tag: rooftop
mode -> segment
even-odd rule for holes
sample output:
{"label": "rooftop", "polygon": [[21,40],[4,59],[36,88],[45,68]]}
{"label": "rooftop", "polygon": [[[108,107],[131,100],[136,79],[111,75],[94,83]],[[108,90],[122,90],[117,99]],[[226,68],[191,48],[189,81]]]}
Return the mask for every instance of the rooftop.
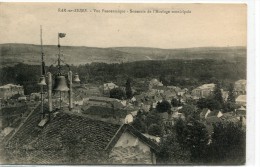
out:
{"label": "rooftop", "polygon": [[210,89],[215,87],[215,84],[211,83],[212,84],[204,84],[196,88],[199,89]]}
{"label": "rooftop", "polygon": [[4,89],[17,88],[21,88],[23,87],[19,85],[9,84],[5,84],[7,85],[0,86],[0,89]]}
{"label": "rooftop", "polygon": [[[8,158],[12,159],[12,163],[27,164],[68,164],[72,163],[97,164],[106,163],[106,155],[118,140],[121,134],[125,132],[126,130],[146,143],[152,148],[158,149],[158,146],[144,136],[138,131],[130,125],[125,124],[120,126],[115,124],[92,119],[72,113],[60,111],[56,112],[51,115],[51,120],[43,127],[39,126],[41,119],[39,112],[39,108],[37,107],[15,135],[6,142],[6,149],[9,154]],[[70,157],[74,157],[73,161]]]}

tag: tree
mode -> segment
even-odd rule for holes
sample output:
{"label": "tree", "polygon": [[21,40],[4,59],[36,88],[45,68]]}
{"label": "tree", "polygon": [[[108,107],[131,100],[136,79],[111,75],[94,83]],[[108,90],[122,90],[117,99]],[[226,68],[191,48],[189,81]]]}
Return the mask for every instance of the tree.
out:
{"label": "tree", "polygon": [[178,110],[182,113],[183,113],[186,118],[191,117],[193,117],[198,118],[199,116],[198,112],[197,114],[197,109],[195,105],[191,105],[187,104],[183,106],[182,109]]}
{"label": "tree", "polygon": [[162,84],[166,86],[167,84],[168,86],[168,81],[166,79],[165,75],[163,73],[161,76],[160,74],[159,80]]}
{"label": "tree", "polygon": [[162,117],[156,112],[152,111],[148,113],[146,117],[145,122],[147,127],[151,126],[152,124],[156,124],[162,126],[163,124],[163,122]]}
{"label": "tree", "polygon": [[224,110],[225,112],[229,112],[234,111],[236,107],[235,100],[234,86],[235,85],[231,84],[229,86],[228,92],[228,96],[227,101],[224,106]]}
{"label": "tree", "polygon": [[213,125],[214,131],[212,135],[212,142],[209,148],[208,153],[208,161],[214,163],[220,163],[232,165],[232,164],[236,165],[239,164],[241,165],[245,163],[246,145],[246,133],[245,129],[240,127],[239,123],[228,122],[230,123],[224,122],[226,123],[217,123]]}
{"label": "tree", "polygon": [[162,136],[163,135],[163,131],[162,127],[157,124],[151,124],[148,129],[148,134],[155,136]]}
{"label": "tree", "polygon": [[200,109],[208,108],[208,99],[204,98],[200,98],[197,102],[197,107]]}
{"label": "tree", "polygon": [[207,145],[209,141],[209,135],[207,129],[205,125],[199,121],[194,119],[189,119],[189,121],[184,121],[180,119],[176,122],[174,129],[175,128],[178,143],[184,148],[188,149],[190,151],[191,155],[191,161],[194,162],[202,162],[207,155],[206,154],[207,149]]}
{"label": "tree", "polygon": [[129,77],[126,82],[126,97],[129,99],[131,99],[133,95],[131,87],[131,80]]}
{"label": "tree", "polygon": [[231,83],[229,86],[228,92],[228,96],[227,101],[233,103],[235,103],[235,98],[234,85]]}
{"label": "tree", "polygon": [[182,105],[181,101],[180,100],[180,99],[173,98],[171,101],[171,105],[174,107],[178,107]]}
{"label": "tree", "polygon": [[113,88],[115,89],[111,89],[110,92],[110,98],[115,98],[121,100],[125,98],[125,92],[120,88]]}
{"label": "tree", "polygon": [[222,107],[221,103],[215,99],[213,98],[211,98],[207,100],[207,108],[213,111],[214,110],[220,110]]}
{"label": "tree", "polygon": [[222,108],[223,107],[224,101],[222,95],[220,83],[217,81],[216,84],[213,95],[213,98],[217,101],[218,101],[221,106],[219,107]]}
{"label": "tree", "polygon": [[142,133],[146,133],[147,131],[147,127],[145,123],[144,122],[141,117],[138,117],[133,121],[132,126],[134,127]]}
{"label": "tree", "polygon": [[162,102],[158,102],[156,108],[156,109],[159,113],[168,112],[170,111],[171,107],[170,103],[168,101],[164,100]]}
{"label": "tree", "polygon": [[156,160],[158,164],[180,164],[191,163],[190,159],[191,155],[189,150],[185,147],[181,146],[179,142],[178,143],[176,135],[177,134],[173,133],[164,138],[162,138],[161,141],[160,146],[161,148],[158,154],[156,155],[157,159],[158,160]]}

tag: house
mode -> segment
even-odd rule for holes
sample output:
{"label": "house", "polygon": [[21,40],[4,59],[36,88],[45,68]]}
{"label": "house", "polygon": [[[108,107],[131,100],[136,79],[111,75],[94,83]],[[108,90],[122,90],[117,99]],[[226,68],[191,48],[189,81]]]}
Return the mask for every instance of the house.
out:
{"label": "house", "polygon": [[203,109],[201,113],[200,112],[200,116],[201,120],[206,120],[206,122],[212,122],[210,123],[217,122],[218,122],[220,117],[224,116],[222,115],[224,114],[220,111],[214,110],[212,111],[208,109]]}
{"label": "house", "polygon": [[149,89],[151,89],[156,86],[162,87],[163,85],[161,81],[160,83],[160,81],[156,79],[152,79],[149,83]]}
{"label": "house", "polygon": [[74,97],[74,102],[73,100],[74,105],[78,106],[82,106],[84,103],[84,98],[83,97],[78,95],[79,96]]}
{"label": "house", "polygon": [[136,117],[136,116],[138,112],[137,110],[135,111],[130,112],[127,116],[126,114],[125,120],[125,124],[129,124],[133,122],[135,117]]}
{"label": "house", "polygon": [[89,97],[88,101],[85,102],[89,105],[105,105],[103,104],[109,105],[117,109],[120,109],[126,106],[126,101],[122,101],[114,98],[103,97],[94,96],[90,97]]}
{"label": "house", "polygon": [[171,100],[174,98],[177,98],[177,93],[175,91],[171,90],[166,90],[163,94],[164,99]]}
{"label": "house", "polygon": [[56,113],[52,113],[50,121],[43,127],[39,127],[38,125],[41,121],[41,117],[39,114],[39,106],[28,118],[27,120],[18,131],[5,141],[5,156],[13,161],[11,163],[28,164],[57,164],[61,165],[76,164],[155,164],[156,160],[155,153],[160,150],[158,145],[154,142],[146,137],[135,128],[128,124],[118,125],[88,118],[83,115],[73,113],[66,111],[57,111]]}
{"label": "house", "polygon": [[144,111],[145,112],[149,112],[151,107],[151,105],[147,104],[141,103],[140,109]]}
{"label": "house", "polygon": [[150,89],[156,93],[164,93],[165,89],[165,87],[164,86],[160,86],[156,85],[157,86],[154,86]]}
{"label": "house", "polygon": [[176,86],[167,86],[167,88],[176,92],[182,91],[181,90],[181,88]]}
{"label": "house", "polygon": [[246,106],[246,95],[240,95],[235,99],[237,100],[235,100],[237,105],[244,106]]}
{"label": "house", "polygon": [[0,98],[4,99],[8,99],[15,95],[19,94],[20,95],[24,95],[24,90],[23,86],[11,84],[7,84],[7,85],[0,86]]}
{"label": "house", "polygon": [[215,84],[211,83],[212,84],[205,84],[194,89],[192,91],[191,95],[197,97],[201,98],[205,98],[212,94],[212,92],[213,92],[215,88]]}
{"label": "house", "polygon": [[[36,101],[40,100],[41,96],[41,94],[39,93],[31,93],[29,99],[30,97],[30,101]],[[59,95],[55,95],[57,96]],[[57,98],[58,98],[59,97],[57,97]]]}
{"label": "house", "polygon": [[21,96],[20,98],[19,96],[17,100],[21,102],[22,101],[26,101],[27,99],[27,97],[25,96]]}
{"label": "house", "polygon": [[241,108],[236,109],[235,113],[236,113],[237,116],[246,116],[246,108],[243,106],[239,107]]}
{"label": "house", "polygon": [[234,90],[238,96],[239,95],[242,94],[242,95],[246,94],[246,87],[247,81],[245,80],[239,80],[235,82],[234,86]]}
{"label": "house", "polygon": [[163,124],[164,122],[165,126],[169,126],[167,127],[172,126],[174,125],[174,121],[173,114],[171,114],[167,112],[162,112],[164,113],[160,113],[161,118],[162,116]]}
{"label": "house", "polygon": [[104,83],[102,89],[103,90],[103,94],[108,95],[110,94],[110,90],[115,89],[113,88],[117,88],[119,87],[115,84],[111,82],[107,83]]}

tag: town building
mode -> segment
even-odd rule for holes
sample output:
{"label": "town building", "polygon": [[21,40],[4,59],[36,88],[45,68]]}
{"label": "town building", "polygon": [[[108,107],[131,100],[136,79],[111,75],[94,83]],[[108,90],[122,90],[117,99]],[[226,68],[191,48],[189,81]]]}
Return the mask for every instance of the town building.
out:
{"label": "town building", "polygon": [[146,137],[132,126],[128,124],[119,125],[92,119],[87,118],[82,114],[76,114],[69,111],[57,111],[51,114],[50,119],[44,126],[39,126],[39,124],[42,120],[39,111],[39,107],[33,111],[18,131],[5,140],[5,150],[7,158],[11,159],[12,163],[27,164],[35,163],[38,164],[67,164],[65,165],[72,164],[156,164],[156,153],[160,150],[158,145],[150,139]]}
{"label": "town building", "polygon": [[107,83],[104,83],[102,87],[103,94],[109,96],[110,92],[110,90],[115,89],[113,88],[117,88],[119,87],[115,84],[111,82]]}
{"label": "town building", "polygon": [[156,86],[157,87],[162,87],[163,85],[161,81],[160,83],[160,81],[156,79],[152,79],[149,83],[149,89],[151,89]]}
{"label": "town building", "polygon": [[246,95],[240,95],[235,99],[237,100],[235,100],[237,105],[244,106],[246,106]]}
{"label": "town building", "polygon": [[235,91],[237,95],[241,95],[242,93],[242,95],[246,94],[246,89],[247,81],[245,80],[239,80],[235,82],[234,87],[234,91]]}
{"label": "town building", "polygon": [[24,90],[23,86],[11,84],[7,84],[7,85],[0,86],[0,98],[5,99],[9,99],[13,96],[18,94],[20,95],[24,95]]}
{"label": "town building", "polygon": [[191,95],[197,97],[201,98],[205,98],[211,95],[213,92],[215,88],[215,84],[211,83],[212,84],[205,84],[198,87],[192,90],[192,91]]}

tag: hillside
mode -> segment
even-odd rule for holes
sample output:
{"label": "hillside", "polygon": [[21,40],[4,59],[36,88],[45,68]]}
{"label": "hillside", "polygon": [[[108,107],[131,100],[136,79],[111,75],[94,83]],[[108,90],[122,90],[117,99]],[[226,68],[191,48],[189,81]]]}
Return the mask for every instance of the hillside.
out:
{"label": "hillside", "polygon": [[[224,47],[216,48],[212,47],[198,48],[176,49],[162,49],[156,48],[134,47],[125,47],[103,48],[92,47],[76,46],[62,46],[62,52],[64,55],[63,59],[69,64],[79,65],[94,62],[105,62],[110,64],[113,63],[129,62],[145,60],[156,60],[179,59],[213,59],[231,61],[236,61],[241,58],[246,58],[246,47]],[[33,64],[31,65],[39,64],[40,56],[40,45],[24,44],[0,44],[0,63],[1,67],[6,66],[12,66],[18,63]],[[57,46],[53,45],[45,45],[44,49],[46,64],[53,64],[57,57],[58,50]]]}

